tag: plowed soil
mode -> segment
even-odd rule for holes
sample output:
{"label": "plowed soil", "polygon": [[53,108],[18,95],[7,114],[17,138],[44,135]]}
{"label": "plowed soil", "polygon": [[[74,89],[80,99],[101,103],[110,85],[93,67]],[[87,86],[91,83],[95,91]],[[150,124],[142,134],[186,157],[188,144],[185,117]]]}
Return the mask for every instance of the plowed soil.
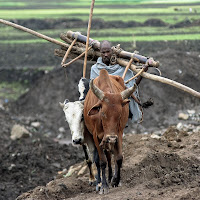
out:
{"label": "plowed soil", "polygon": [[159,139],[154,139],[149,135],[131,135],[124,137],[124,161],[123,165],[121,186],[117,188],[110,187],[110,193],[106,195],[100,195],[95,192],[95,187],[88,184],[88,172],[81,176],[75,174],[68,178],[58,178],[52,181],[45,186],[38,187],[31,191],[24,194],[17,198],[19,200],[25,200],[33,199],[44,200],[48,199],[52,200],[59,199],[77,199],[75,200],[94,199],[151,199],[200,199],[200,162],[199,158],[200,148],[200,132],[192,133],[190,135],[179,132],[179,142],[176,142],[176,137],[169,140],[167,136],[178,131],[175,127],[171,127],[167,133]]}

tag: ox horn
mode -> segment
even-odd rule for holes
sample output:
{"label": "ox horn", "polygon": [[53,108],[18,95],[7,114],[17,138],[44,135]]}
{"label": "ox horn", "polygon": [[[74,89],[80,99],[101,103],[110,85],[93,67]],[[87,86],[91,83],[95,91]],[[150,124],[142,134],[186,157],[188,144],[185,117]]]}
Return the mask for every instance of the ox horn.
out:
{"label": "ox horn", "polygon": [[90,88],[94,94],[95,94],[98,99],[103,100],[104,96],[104,95],[103,91],[99,89],[95,84],[94,86],[93,80],[94,80],[93,78],[90,82]]}
{"label": "ox horn", "polygon": [[137,87],[135,83],[134,86],[125,90],[121,92],[122,99],[124,100],[128,98],[128,96],[129,98],[131,94],[135,91]]}

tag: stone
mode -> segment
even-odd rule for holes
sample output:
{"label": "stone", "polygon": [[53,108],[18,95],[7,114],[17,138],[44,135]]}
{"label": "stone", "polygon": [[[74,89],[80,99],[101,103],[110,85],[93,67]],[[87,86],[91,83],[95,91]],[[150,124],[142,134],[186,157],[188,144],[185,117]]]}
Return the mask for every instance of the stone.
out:
{"label": "stone", "polygon": [[25,127],[18,124],[15,124],[12,128],[11,132],[11,136],[9,137],[13,140],[15,140],[26,137],[30,137],[31,136],[31,132],[30,134],[29,132]]}
{"label": "stone", "polygon": [[60,127],[59,130],[59,132],[64,133],[65,132],[65,128],[64,127]]}
{"label": "stone", "polygon": [[180,122],[179,122],[176,127],[179,131],[183,129],[183,124]]}
{"label": "stone", "polygon": [[40,122],[33,122],[32,121],[31,126],[35,128],[39,128],[41,126]]}
{"label": "stone", "polygon": [[190,115],[194,115],[196,111],[194,110],[187,110],[187,111]]}
{"label": "stone", "polygon": [[188,114],[183,113],[179,113],[178,118],[184,120],[188,120],[189,116]]}
{"label": "stone", "polygon": [[155,134],[152,134],[150,137],[154,139],[160,139],[161,137]]}

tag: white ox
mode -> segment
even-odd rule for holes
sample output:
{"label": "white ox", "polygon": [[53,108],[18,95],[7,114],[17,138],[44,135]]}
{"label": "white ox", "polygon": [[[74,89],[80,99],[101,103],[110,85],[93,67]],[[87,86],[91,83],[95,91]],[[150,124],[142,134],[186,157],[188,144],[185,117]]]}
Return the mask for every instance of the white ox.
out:
{"label": "white ox", "polygon": [[95,178],[92,169],[93,158],[93,154],[95,150],[94,142],[92,137],[91,134],[88,134],[88,131],[85,131],[86,126],[85,126],[83,118],[83,114],[84,102],[83,100],[86,94],[89,87],[87,85],[90,83],[85,79],[81,79],[78,86],[80,95],[79,99],[82,99],[74,102],[70,102],[67,98],[64,102],[65,103],[60,103],[61,106],[65,114],[66,121],[68,122],[72,137],[72,141],[73,145],[82,145],[85,155],[86,160],[89,170],[90,174],[89,181],[90,185],[95,184],[96,179]]}
{"label": "white ox", "polygon": [[92,169],[93,157],[93,153],[95,149],[93,139],[91,136],[91,134],[87,134],[87,131],[84,131],[85,125],[84,126],[83,113],[83,102],[81,101],[69,102],[69,100],[65,100],[64,103],[60,103],[61,107],[62,107],[65,114],[66,121],[68,122],[72,137],[72,141],[73,145],[82,145],[85,155],[86,160],[89,170],[90,174],[89,179],[89,184],[91,185],[95,184],[96,179],[95,178]]}

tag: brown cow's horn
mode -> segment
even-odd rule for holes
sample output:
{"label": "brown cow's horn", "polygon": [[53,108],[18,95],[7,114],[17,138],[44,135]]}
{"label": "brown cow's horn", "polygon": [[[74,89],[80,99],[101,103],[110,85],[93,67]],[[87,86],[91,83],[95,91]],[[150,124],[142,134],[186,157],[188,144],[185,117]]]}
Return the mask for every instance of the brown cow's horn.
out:
{"label": "brown cow's horn", "polygon": [[137,87],[135,83],[134,86],[125,90],[121,92],[122,99],[124,100],[129,97],[130,97],[131,94],[135,91]]}
{"label": "brown cow's horn", "polygon": [[96,96],[98,99],[103,100],[104,95],[103,91],[99,89],[95,84],[94,86],[93,80],[93,78],[90,82],[90,87],[92,91]]}

